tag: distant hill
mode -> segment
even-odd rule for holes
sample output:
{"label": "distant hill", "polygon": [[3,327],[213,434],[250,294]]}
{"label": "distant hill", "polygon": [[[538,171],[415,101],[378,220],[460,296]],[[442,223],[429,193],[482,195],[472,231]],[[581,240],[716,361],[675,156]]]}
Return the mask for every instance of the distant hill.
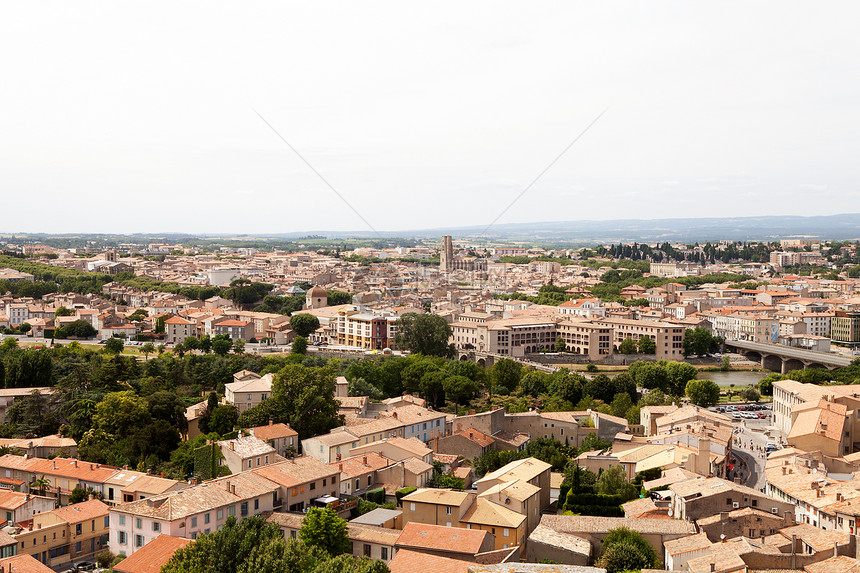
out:
{"label": "distant hill", "polygon": [[[653,242],[657,241],[684,242],[731,240],[771,240],[799,236],[810,236],[830,240],[860,240],[860,214],[842,214],[827,216],[762,216],[754,217],[653,219],[649,220],[627,219],[600,221],[588,220],[578,221],[495,224],[484,234],[485,226],[447,227],[426,229],[380,232],[383,237],[432,238],[447,234],[463,239],[473,238],[477,241],[484,239],[535,242],[569,242],[585,244],[599,242]],[[341,232],[315,231],[314,235],[330,238],[357,237],[372,238],[376,235],[369,231]],[[308,232],[277,235],[284,238],[295,238],[307,236]]]}

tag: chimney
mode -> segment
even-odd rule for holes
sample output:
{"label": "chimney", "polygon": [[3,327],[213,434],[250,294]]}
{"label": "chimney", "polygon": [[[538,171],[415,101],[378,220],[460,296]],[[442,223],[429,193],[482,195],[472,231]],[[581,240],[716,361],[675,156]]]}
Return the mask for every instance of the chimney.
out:
{"label": "chimney", "polygon": [[226,490],[228,493],[231,491],[230,482],[229,480],[225,480],[225,484]]}
{"label": "chimney", "polygon": [[54,460],[52,460],[52,469],[56,470],[57,469],[56,465],[56,461]]}
{"label": "chimney", "polygon": [[230,444],[230,449],[233,451],[235,451],[235,444],[232,440],[228,443]]}
{"label": "chimney", "polygon": [[396,411],[394,411],[393,414],[393,418],[397,419],[398,417],[398,415]]}
{"label": "chimney", "polygon": [[839,556],[838,547],[838,542],[835,542],[834,540],[833,557],[835,558]]}
{"label": "chimney", "polygon": [[73,465],[76,469],[78,466],[77,459],[74,459],[73,461]]}
{"label": "chimney", "polygon": [[343,464],[341,463],[339,463],[338,466],[339,471],[342,472],[343,470]]}
{"label": "chimney", "polygon": [[271,419],[269,419],[268,425],[271,426],[273,425],[273,420]]}
{"label": "chimney", "polygon": [[235,484],[231,484],[231,493],[235,495],[236,493],[236,486]]}
{"label": "chimney", "polygon": [[714,563],[710,563],[710,570],[712,573],[715,572],[716,566],[716,564]]}
{"label": "chimney", "polygon": [[367,465],[367,456],[363,456],[362,461],[363,465]]}

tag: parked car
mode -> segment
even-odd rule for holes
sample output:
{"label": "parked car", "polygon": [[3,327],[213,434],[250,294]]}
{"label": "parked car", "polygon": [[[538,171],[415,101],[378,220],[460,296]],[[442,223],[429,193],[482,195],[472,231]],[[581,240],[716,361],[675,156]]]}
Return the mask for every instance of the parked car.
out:
{"label": "parked car", "polygon": [[74,571],[93,571],[97,565],[94,563],[86,561],[78,563],[74,566]]}

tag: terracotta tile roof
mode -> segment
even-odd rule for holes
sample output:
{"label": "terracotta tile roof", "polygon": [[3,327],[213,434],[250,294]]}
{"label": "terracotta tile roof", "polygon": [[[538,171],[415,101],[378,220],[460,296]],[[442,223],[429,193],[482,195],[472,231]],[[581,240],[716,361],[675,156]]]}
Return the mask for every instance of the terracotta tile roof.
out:
{"label": "terracotta tile roof", "polygon": [[860,561],[844,555],[832,557],[823,561],[806,565],[804,569],[808,573],[860,573]]}
{"label": "terracotta tile roof", "polygon": [[517,528],[525,521],[526,516],[516,512],[504,506],[497,504],[482,497],[478,497],[472,504],[461,518],[460,521],[466,523],[471,523],[501,527]]}
{"label": "terracotta tile roof", "polygon": [[670,555],[677,555],[705,549],[711,547],[712,543],[704,532],[697,534],[665,541],[664,544],[665,551]]}
{"label": "terracotta tile roof", "polygon": [[810,524],[798,524],[798,525],[787,527],[779,530],[779,533],[789,539],[794,535],[812,548],[815,552],[832,550],[835,543],[841,545],[848,545],[851,536],[849,534],[834,530],[827,530],[821,529]]}
{"label": "terracotta tile roof", "polygon": [[0,565],[3,571],[8,571],[16,573],[54,573],[52,569],[43,564],[28,554],[16,555],[18,556],[4,558],[0,559]]}
{"label": "terracotta tile roof", "polygon": [[391,461],[375,452],[369,452],[369,454],[350,457],[329,465],[339,470],[341,474],[341,479],[349,479],[382,469],[392,464]]}
{"label": "terracotta tile roof", "polygon": [[109,506],[96,499],[94,499],[68,506],[57,508],[50,512],[70,524],[101,518],[103,518],[109,514]]}
{"label": "terracotta tile roof", "polygon": [[494,442],[493,438],[477,430],[470,429],[458,432],[452,435],[462,436],[480,446],[485,448],[491,446]]}
{"label": "terracotta tile roof", "polygon": [[632,519],[608,517],[543,515],[540,523],[556,531],[573,534],[582,533],[607,533],[613,529],[624,526],[643,534],[675,534],[688,535],[696,533],[696,526],[692,523],[676,519],[669,520],[661,519]]}
{"label": "terracotta tile roof", "polygon": [[448,489],[426,488],[422,488],[402,498],[403,501],[438,504],[443,505],[459,506],[467,499],[476,495],[468,492],[457,491]]}
{"label": "terracotta tile roof", "polygon": [[309,456],[301,456],[291,460],[252,470],[256,474],[284,487],[292,487],[312,481],[339,475],[338,467],[333,467]]}
{"label": "terracotta tile roof", "polygon": [[434,573],[468,573],[469,567],[475,563],[473,562],[437,556],[421,552],[404,549],[397,552],[388,565],[389,569],[391,573],[414,573],[422,571],[431,571]]}
{"label": "terracotta tile roof", "polygon": [[399,547],[462,553],[474,555],[480,551],[490,533],[482,530],[447,527],[414,522],[410,522],[405,525],[396,542]]}
{"label": "terracotta tile roof", "polygon": [[161,534],[112,568],[118,573],[160,573],[162,566],[166,564],[177,550],[193,543],[191,539]]}

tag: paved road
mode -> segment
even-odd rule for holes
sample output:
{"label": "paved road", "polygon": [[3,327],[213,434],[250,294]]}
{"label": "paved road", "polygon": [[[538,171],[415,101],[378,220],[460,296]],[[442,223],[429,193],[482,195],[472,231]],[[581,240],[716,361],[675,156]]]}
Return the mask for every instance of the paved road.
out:
{"label": "paved road", "polygon": [[761,489],[765,487],[765,478],[764,471],[766,460],[763,452],[768,439],[764,432],[765,428],[770,424],[770,418],[761,420],[736,420],[734,439],[738,441],[733,444],[733,455],[737,459],[736,470],[740,472],[741,483],[755,489]]}

